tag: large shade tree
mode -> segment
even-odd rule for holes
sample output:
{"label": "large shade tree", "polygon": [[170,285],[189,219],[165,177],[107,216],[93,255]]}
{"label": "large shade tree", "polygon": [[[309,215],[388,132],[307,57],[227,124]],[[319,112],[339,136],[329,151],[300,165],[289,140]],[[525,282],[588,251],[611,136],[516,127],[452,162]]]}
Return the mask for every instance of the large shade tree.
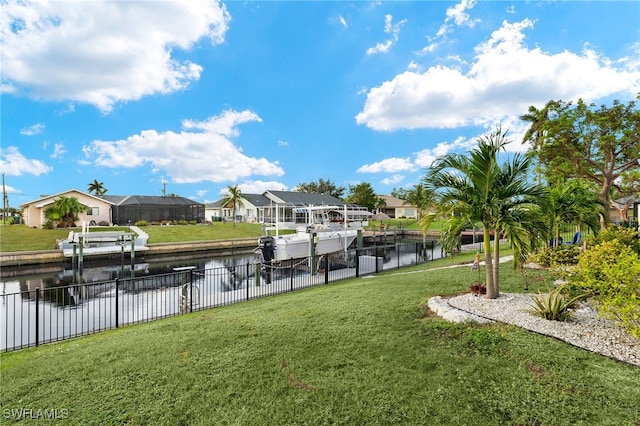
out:
{"label": "large shade tree", "polygon": [[330,195],[339,199],[342,199],[345,189],[344,187],[340,187],[335,185],[330,179],[325,180],[321,178],[316,182],[301,183],[296,186],[294,190],[297,192],[314,193],[325,194]]}
{"label": "large shade tree", "polygon": [[[627,172],[640,168],[640,111],[633,100],[626,104],[616,101],[609,107],[605,105],[598,107],[594,104],[588,104],[580,99],[576,103],[551,100],[537,115],[531,112],[531,119],[522,118],[532,123],[529,132],[535,154],[543,168],[548,182],[552,184],[574,177],[586,179],[599,186],[598,195],[606,206],[611,206],[611,195],[616,181]],[[603,210],[605,224],[609,220],[609,208]]]}
{"label": "large shade tree", "polygon": [[362,182],[356,185],[349,185],[349,194],[346,198],[346,202],[349,203],[365,207],[370,211],[374,211],[375,209],[384,205],[384,199],[376,195],[374,190],[370,183]]}
{"label": "large shade tree", "polygon": [[[509,142],[506,138],[506,133],[499,128],[495,131],[478,139],[478,146],[467,155],[453,153],[437,159],[423,179],[426,189],[436,192],[442,213],[449,212],[450,219],[445,224],[444,239],[450,241],[458,238],[463,228],[469,224],[481,223],[483,227],[483,240],[485,257],[487,298],[497,298],[499,294],[499,272],[498,265],[500,252],[497,240],[502,233],[512,242],[517,260],[524,258],[534,247],[542,227],[537,203],[543,195],[542,188],[528,180],[532,162],[532,158],[517,153],[501,165],[498,160],[498,155]],[[492,233],[496,239],[492,254],[490,240]]]}

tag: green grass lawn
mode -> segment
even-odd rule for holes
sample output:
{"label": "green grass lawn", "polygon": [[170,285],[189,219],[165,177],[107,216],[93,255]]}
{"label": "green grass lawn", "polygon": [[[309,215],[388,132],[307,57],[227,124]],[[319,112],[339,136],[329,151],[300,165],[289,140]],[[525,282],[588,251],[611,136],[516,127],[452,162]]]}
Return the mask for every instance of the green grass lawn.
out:
{"label": "green grass lawn", "polygon": [[[183,225],[161,226],[146,226],[141,228],[149,235],[149,244],[158,243],[164,243],[249,238],[259,238],[263,233],[261,224],[240,223],[218,222],[207,225]],[[0,225],[0,252],[32,251],[37,250],[50,250],[55,248],[56,240],[66,238],[71,230],[80,231],[80,228],[55,229],[42,229],[30,228],[24,225]],[[418,229],[415,221],[399,219],[392,223],[392,227],[403,227],[407,229]],[[129,228],[120,227],[116,228],[92,228],[91,231],[112,230],[123,230]],[[369,225],[369,229],[379,229],[380,222],[373,222]],[[439,223],[435,229],[440,230]]]}
{"label": "green grass lawn", "polygon": [[[115,330],[64,342],[0,355],[1,409],[68,409],[68,424],[202,424],[267,425],[298,424],[391,425],[639,425],[640,419],[640,369],[512,326],[494,325],[451,324],[429,314],[422,306],[430,296],[463,292],[476,276],[465,268],[423,271],[443,264],[437,262],[367,277]],[[502,291],[523,291],[523,278],[508,262],[501,267]]]}
{"label": "green grass lawn", "polygon": [[[184,225],[162,226],[147,226],[142,228],[149,236],[149,244],[158,243],[214,240],[256,237],[257,238],[263,234],[260,224],[241,223],[236,224],[223,222],[218,222],[208,225]],[[0,227],[0,252],[7,252],[41,250],[49,250],[54,249],[56,240],[66,238],[71,230],[80,231],[80,228],[55,229],[42,229],[30,228],[24,225],[7,225]],[[91,231],[116,230],[129,229],[118,226],[118,228],[92,228]]]}

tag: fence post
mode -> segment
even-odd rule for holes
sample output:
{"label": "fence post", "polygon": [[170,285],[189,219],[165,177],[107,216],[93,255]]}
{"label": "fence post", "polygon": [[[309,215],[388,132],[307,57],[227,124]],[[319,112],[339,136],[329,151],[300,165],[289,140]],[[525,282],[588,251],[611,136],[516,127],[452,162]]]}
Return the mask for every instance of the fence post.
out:
{"label": "fence post", "polygon": [[248,301],[250,297],[249,286],[250,268],[250,264],[248,261],[246,264],[246,300]]}
{"label": "fence post", "polygon": [[401,268],[400,267],[400,245],[398,244],[396,244],[397,262],[397,269]]}
{"label": "fence post", "polygon": [[35,291],[35,341],[35,345],[38,346],[39,344],[39,306],[40,292],[40,288],[36,288]]}
{"label": "fence post", "polygon": [[359,267],[359,265],[360,249],[356,249],[355,256],[355,274],[356,278],[359,278],[360,274]]}
{"label": "fence post", "polygon": [[330,259],[330,254],[326,254],[325,256],[325,260],[324,275],[325,284],[328,284],[329,282],[329,277]]}
{"label": "fence post", "polygon": [[115,281],[115,328],[119,328],[119,299],[118,295],[119,285],[119,278],[116,278]]}
{"label": "fence post", "polygon": [[290,261],[290,290],[292,293],[294,289],[294,285],[293,266],[293,258],[291,258]]}
{"label": "fence post", "polygon": [[189,291],[189,312],[193,312],[193,294],[194,296],[193,289],[193,269],[189,269],[189,280],[190,278],[189,286],[190,290]]}

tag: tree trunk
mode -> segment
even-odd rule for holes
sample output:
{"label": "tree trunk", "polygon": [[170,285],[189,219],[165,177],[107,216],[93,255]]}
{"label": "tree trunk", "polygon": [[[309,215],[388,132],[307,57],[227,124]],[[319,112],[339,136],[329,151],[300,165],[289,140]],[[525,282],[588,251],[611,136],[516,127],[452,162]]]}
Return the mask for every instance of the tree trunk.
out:
{"label": "tree trunk", "polygon": [[492,261],[492,257],[490,241],[490,232],[488,226],[484,223],[483,239],[483,243],[485,254],[486,283],[487,292],[485,296],[489,299],[493,299],[497,298],[498,294],[498,289],[495,284],[494,277],[494,271],[493,273],[494,266]]}
{"label": "tree trunk", "polygon": [[493,269],[493,275],[495,290],[495,298],[499,297],[499,272],[500,256],[499,239],[499,235],[496,229],[494,236],[494,246]]}
{"label": "tree trunk", "polygon": [[610,191],[612,186],[612,182],[605,178],[602,183],[602,187],[598,194],[600,199],[604,202],[602,214],[603,220],[600,226],[604,229],[610,222]]}

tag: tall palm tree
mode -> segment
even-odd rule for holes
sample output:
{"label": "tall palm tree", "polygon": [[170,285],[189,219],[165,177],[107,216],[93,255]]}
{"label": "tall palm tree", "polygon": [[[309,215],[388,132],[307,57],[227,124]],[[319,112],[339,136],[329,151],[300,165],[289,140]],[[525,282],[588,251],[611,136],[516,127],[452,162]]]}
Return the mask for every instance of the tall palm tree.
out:
{"label": "tall palm tree", "polygon": [[237,207],[243,205],[241,189],[237,185],[233,186],[227,186],[227,196],[221,201],[221,206],[231,206],[233,210],[233,225],[235,228],[236,216],[236,211]]}
{"label": "tall palm tree", "polygon": [[103,182],[99,182],[96,178],[94,181],[88,184],[88,191],[89,193],[93,193],[98,196],[103,195],[108,191],[104,186]]}
{"label": "tall palm tree", "polygon": [[[530,123],[530,126],[525,133],[523,138],[522,143],[531,143],[531,149],[528,151],[530,156],[536,157],[540,148],[544,143],[546,132],[544,128],[549,119],[550,109],[556,105],[557,101],[549,101],[542,109],[538,109],[534,106],[529,106],[528,112],[520,117],[520,120]],[[540,166],[536,166],[536,171],[537,183],[541,185],[541,173]]]}
{"label": "tall palm tree", "polygon": [[[487,298],[497,298],[499,294],[499,276],[498,272],[499,250],[498,240],[503,233],[513,243],[517,258],[523,258],[534,245],[536,226],[535,200],[542,195],[541,187],[526,181],[533,158],[517,154],[501,166],[498,162],[498,154],[508,142],[505,133],[499,127],[495,132],[481,137],[477,148],[471,151],[469,156],[458,154],[449,154],[438,159],[423,179],[426,189],[434,191],[439,198],[441,209],[455,215],[448,220],[444,230],[445,240],[455,240],[464,226],[470,223],[482,223],[486,271]],[[491,252],[490,237],[493,232],[495,240],[493,256]]]}
{"label": "tall palm tree", "polygon": [[78,218],[78,213],[89,211],[91,208],[83,204],[75,197],[60,196],[54,201],[53,205],[48,208],[44,211],[45,217],[50,220],[58,222],[58,227],[70,227],[74,226],[75,222]]}

